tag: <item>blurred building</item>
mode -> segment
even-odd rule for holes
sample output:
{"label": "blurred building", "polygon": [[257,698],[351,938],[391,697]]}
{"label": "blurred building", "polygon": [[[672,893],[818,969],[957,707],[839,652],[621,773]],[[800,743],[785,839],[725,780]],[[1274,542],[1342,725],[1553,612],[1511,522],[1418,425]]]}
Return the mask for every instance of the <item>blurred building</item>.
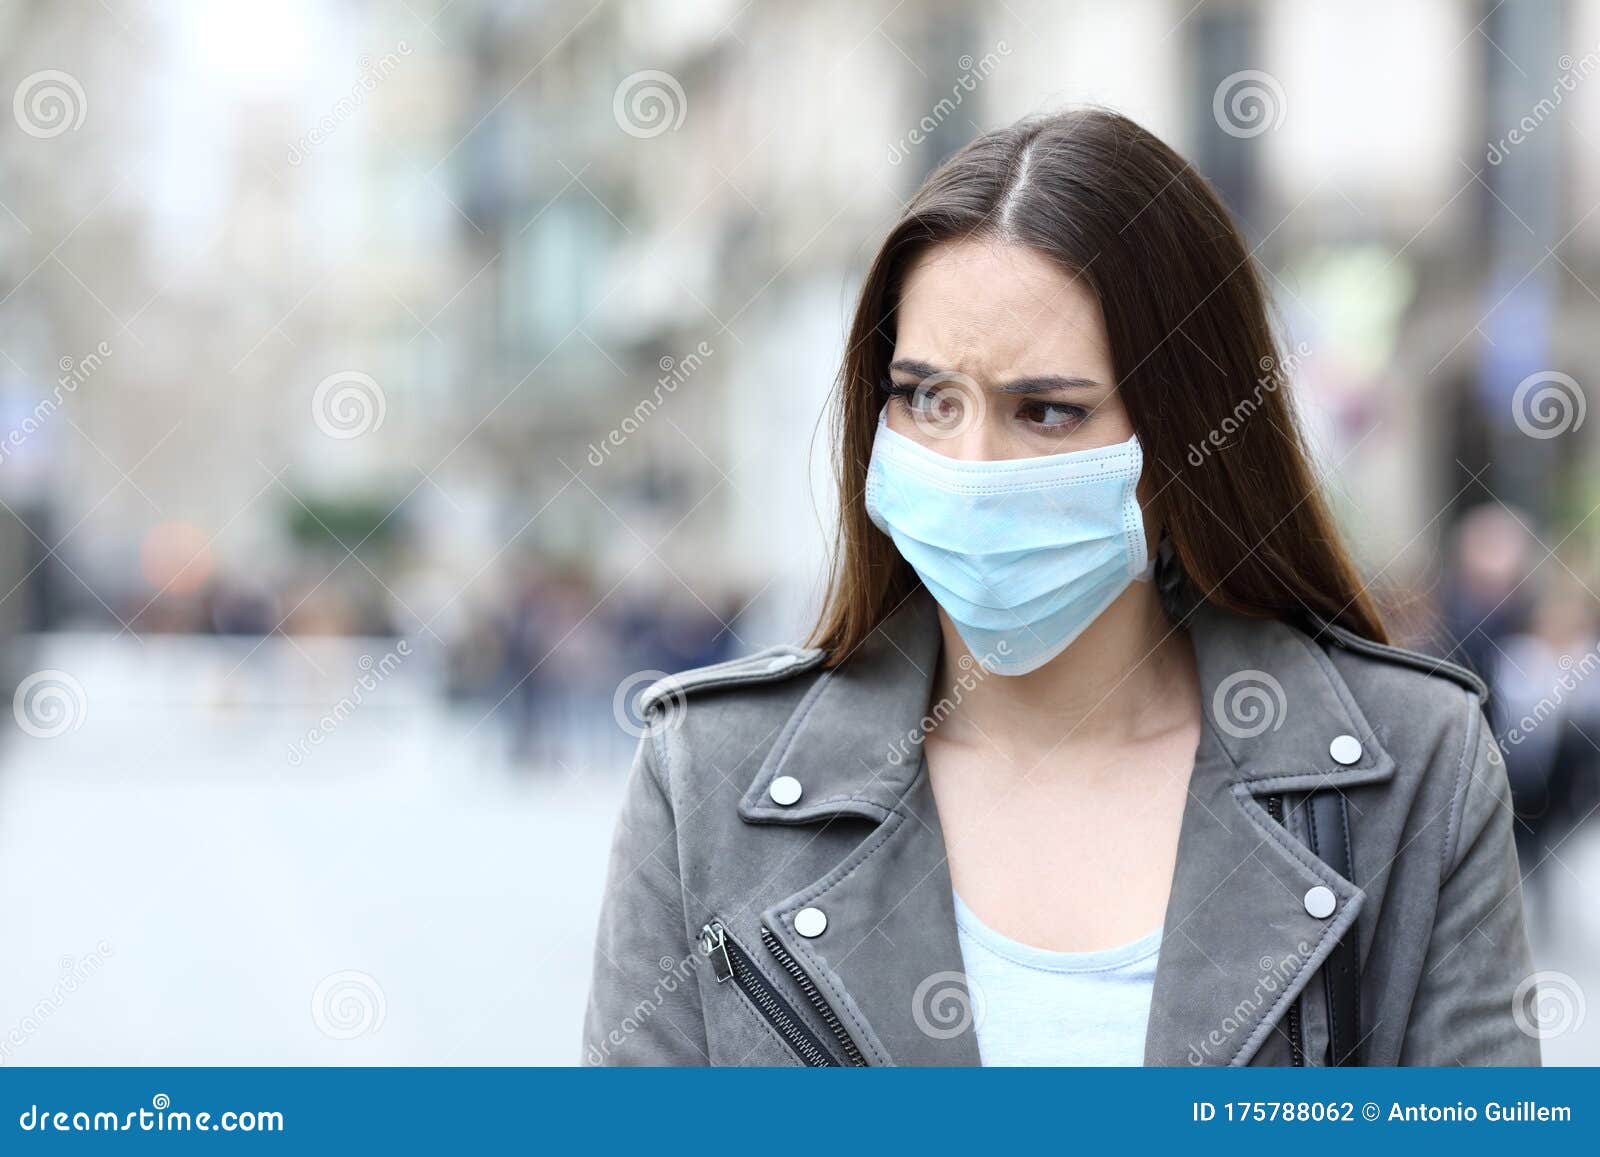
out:
{"label": "blurred building", "polygon": [[[269,5],[9,5],[3,55],[31,68],[41,49],[81,86],[89,115],[71,132],[0,138],[0,394],[13,427],[73,364],[110,349],[0,472],[0,493],[23,524],[30,621],[185,630],[240,623],[293,630],[395,630],[442,642],[470,638],[550,575],[592,591],[591,606],[712,621],[731,651],[802,632],[816,598],[830,504],[822,404],[834,376],[854,285],[877,237],[930,168],[982,128],[1074,101],[1102,101],[1143,120],[1195,160],[1239,213],[1268,271],[1289,337],[1310,349],[1301,380],[1327,471],[1367,566],[1434,616],[1440,553],[1461,510],[1499,499],[1537,519],[1589,509],[1594,423],[1549,440],[1529,439],[1513,420],[1516,386],[1537,372],[1584,376],[1595,334],[1600,167],[1588,142],[1600,138],[1600,3],[1375,4],[937,2],[878,11],[855,4],[459,3],[428,13],[379,1]],[[1593,574],[1594,538],[1586,522],[1560,549]]]}

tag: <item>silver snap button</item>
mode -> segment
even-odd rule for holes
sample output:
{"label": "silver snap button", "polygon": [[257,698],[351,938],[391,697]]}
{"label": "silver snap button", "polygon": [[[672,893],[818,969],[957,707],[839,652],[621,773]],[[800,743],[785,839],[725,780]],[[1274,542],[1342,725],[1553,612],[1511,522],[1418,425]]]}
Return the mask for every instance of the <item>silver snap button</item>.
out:
{"label": "silver snap button", "polygon": [[790,654],[775,657],[767,662],[765,670],[769,673],[777,673],[795,665],[800,661],[797,656]]}
{"label": "silver snap button", "polygon": [[1346,766],[1353,765],[1361,759],[1363,752],[1362,745],[1356,737],[1347,734],[1336,737],[1329,745],[1329,754],[1338,763]]}
{"label": "silver snap button", "polygon": [[794,918],[795,931],[800,935],[807,938],[815,938],[819,936],[825,931],[827,924],[827,918],[821,909],[814,907],[806,907],[797,912]]}
{"label": "silver snap button", "polygon": [[789,776],[779,776],[772,781],[769,787],[769,796],[774,803],[785,807],[798,803],[803,793],[802,784],[796,778]]}
{"label": "silver snap button", "polygon": [[1304,905],[1307,912],[1314,918],[1323,919],[1331,916],[1336,907],[1336,896],[1331,889],[1323,885],[1318,885],[1309,889],[1304,895]]}

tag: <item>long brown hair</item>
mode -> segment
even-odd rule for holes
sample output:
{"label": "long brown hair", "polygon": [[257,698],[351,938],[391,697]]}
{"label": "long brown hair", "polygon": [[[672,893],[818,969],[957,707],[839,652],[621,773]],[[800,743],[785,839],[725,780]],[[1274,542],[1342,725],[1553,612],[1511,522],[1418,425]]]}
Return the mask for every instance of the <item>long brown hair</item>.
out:
{"label": "long brown hair", "polygon": [[1357,575],[1319,490],[1284,383],[1286,376],[1260,275],[1227,211],[1206,181],[1161,140],[1123,116],[1090,108],[1029,120],[977,137],[929,177],[883,242],[860,293],[835,396],[839,525],[828,593],[811,641],[839,661],[850,654],[918,584],[914,572],[867,516],[863,493],[895,332],[896,308],[903,280],[916,258],[934,244],[987,237],[1028,247],[1058,262],[1096,295],[1103,313],[1118,385],[1146,459],[1144,485],[1190,596],[1254,617],[1331,622],[1379,643],[1388,640],[1379,612]]}

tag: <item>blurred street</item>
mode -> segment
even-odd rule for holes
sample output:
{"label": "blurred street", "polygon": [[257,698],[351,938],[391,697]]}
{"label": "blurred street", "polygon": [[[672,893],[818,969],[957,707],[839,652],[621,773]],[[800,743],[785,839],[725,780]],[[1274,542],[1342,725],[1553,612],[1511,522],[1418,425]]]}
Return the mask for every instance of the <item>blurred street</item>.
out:
{"label": "blurred street", "polygon": [[[1552,860],[1536,875],[1549,877],[1540,881],[1549,891],[1533,897],[1528,913],[1530,934],[1536,968],[1572,977],[1581,993],[1600,992],[1600,908],[1593,900],[1600,886],[1600,831],[1593,824],[1577,831],[1560,854],[1560,861]],[[1569,1030],[1553,1034],[1541,1043],[1545,1065],[1592,1066],[1600,1052],[1600,1011],[1585,1008],[1584,1018]]]}
{"label": "blurred street", "polygon": [[[480,727],[481,712],[452,712],[424,693],[426,675],[397,678],[348,717],[298,769],[286,755],[327,703],[311,703],[316,675],[307,658],[279,640],[255,645],[206,640],[69,637],[54,638],[40,659],[77,672],[92,705],[78,729],[46,741],[21,737],[0,750],[0,925],[9,930],[0,965],[0,1037],[20,1024],[26,1039],[0,1059],[9,1064],[573,1064],[577,1056],[595,916],[626,757],[609,770],[512,767],[499,733]],[[373,640],[347,639],[314,654],[332,681],[349,683]],[[296,700],[238,702],[223,677],[242,663],[248,682],[303,689]],[[77,989],[51,1002],[52,988],[87,960],[91,969]],[[318,986],[340,972],[364,974],[335,994]]]}

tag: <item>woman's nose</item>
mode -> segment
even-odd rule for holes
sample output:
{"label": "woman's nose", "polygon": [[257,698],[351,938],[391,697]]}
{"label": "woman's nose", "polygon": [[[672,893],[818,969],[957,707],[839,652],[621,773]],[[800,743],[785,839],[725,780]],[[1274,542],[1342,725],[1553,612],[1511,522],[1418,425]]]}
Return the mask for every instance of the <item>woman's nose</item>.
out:
{"label": "woman's nose", "polygon": [[959,460],[978,461],[1001,459],[1008,456],[1000,426],[980,403],[976,410],[962,415],[959,421],[950,425],[940,436],[933,440],[933,448],[948,457]]}
{"label": "woman's nose", "polygon": [[988,440],[981,430],[966,433],[950,439],[935,448],[952,459],[971,461],[987,460],[995,456],[991,451]]}

